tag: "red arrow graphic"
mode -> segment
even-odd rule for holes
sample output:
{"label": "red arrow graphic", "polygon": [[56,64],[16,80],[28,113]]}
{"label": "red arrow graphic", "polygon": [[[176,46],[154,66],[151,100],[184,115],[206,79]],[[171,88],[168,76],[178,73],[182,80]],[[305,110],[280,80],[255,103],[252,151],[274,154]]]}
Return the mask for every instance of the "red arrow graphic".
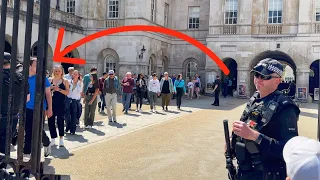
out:
{"label": "red arrow graphic", "polygon": [[173,36],[184,40],[197,47],[212,59],[218,65],[225,75],[229,75],[230,71],[220,58],[214,54],[211,50],[201,43],[195,39],[178,31],[170,29],[157,26],[139,25],[135,25],[131,26],[125,26],[114,28],[112,28],[95,33],[84,38],[80,40],[69,46],[62,51],[60,51],[65,29],[60,27],[53,58],[54,62],[59,62],[75,64],[84,64],[87,62],[83,59],[77,58],[69,58],[63,57],[68,53],[80,46],[95,39],[105,36],[113,34],[122,32],[139,31],[145,31],[161,33]]}

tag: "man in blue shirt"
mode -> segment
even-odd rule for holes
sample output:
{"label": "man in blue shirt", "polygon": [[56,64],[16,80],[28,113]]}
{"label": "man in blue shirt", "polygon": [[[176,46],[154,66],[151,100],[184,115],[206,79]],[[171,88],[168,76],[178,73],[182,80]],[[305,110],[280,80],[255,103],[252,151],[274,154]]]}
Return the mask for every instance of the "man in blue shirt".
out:
{"label": "man in blue shirt", "polygon": [[[24,153],[26,157],[29,157],[31,153],[32,128],[33,124],[33,113],[35,102],[34,103],[35,98],[36,88],[36,73],[37,59],[35,58],[31,58],[30,60],[29,73],[29,77],[28,81],[29,85],[30,100],[27,102],[26,107],[26,112],[25,133],[25,140]],[[44,107],[47,118],[50,118],[52,115],[52,98],[51,94],[50,85],[51,85],[47,77],[45,80],[45,91],[46,101],[44,101]],[[44,146],[45,157],[47,157],[51,152],[50,141],[44,130],[43,129],[42,142]]]}

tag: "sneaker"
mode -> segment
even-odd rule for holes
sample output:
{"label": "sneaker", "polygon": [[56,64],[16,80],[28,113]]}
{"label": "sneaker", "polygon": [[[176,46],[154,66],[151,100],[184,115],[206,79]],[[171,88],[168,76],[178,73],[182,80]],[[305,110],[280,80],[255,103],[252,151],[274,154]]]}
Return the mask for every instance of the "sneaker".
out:
{"label": "sneaker", "polygon": [[48,157],[51,153],[51,146],[49,145],[48,147],[44,147],[44,157]]}
{"label": "sneaker", "polygon": [[50,145],[53,146],[55,145],[55,138],[53,138],[52,140],[51,138],[51,142]]}
{"label": "sneaker", "polygon": [[136,108],[136,112],[139,112],[138,108],[137,110]]}
{"label": "sneaker", "polygon": [[152,111],[154,114],[156,112],[154,108]]}
{"label": "sneaker", "polygon": [[90,129],[90,126],[88,125],[84,128],[89,129]]}
{"label": "sneaker", "polygon": [[31,154],[24,154],[23,157],[24,160],[29,161],[31,157]]}
{"label": "sneaker", "polygon": [[109,122],[112,123],[112,119],[109,119]]}
{"label": "sneaker", "polygon": [[105,113],[106,112],[102,111],[101,114],[105,115]]}
{"label": "sneaker", "polygon": [[141,107],[139,110],[140,113],[142,113]]}
{"label": "sneaker", "polygon": [[59,145],[59,147],[64,147],[64,142],[62,138],[60,138]]}

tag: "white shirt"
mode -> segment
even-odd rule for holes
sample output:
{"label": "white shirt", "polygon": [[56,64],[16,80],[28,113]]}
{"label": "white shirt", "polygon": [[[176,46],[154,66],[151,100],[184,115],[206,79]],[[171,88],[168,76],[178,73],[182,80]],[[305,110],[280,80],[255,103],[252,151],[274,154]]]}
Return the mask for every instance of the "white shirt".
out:
{"label": "white shirt", "polygon": [[72,76],[70,74],[66,74],[65,76],[64,74],[64,78],[68,80],[68,81],[72,80]]}
{"label": "white shirt", "polygon": [[188,82],[187,86],[189,87],[187,88],[194,88],[194,83],[192,82]]}
{"label": "white shirt", "polygon": [[76,87],[74,87],[73,80],[70,80],[68,81],[70,85],[69,92],[70,93],[66,96],[69,98],[79,100],[81,99],[82,86],[83,86],[82,82],[79,80],[78,80]]}
{"label": "white shirt", "polygon": [[162,92],[160,90],[160,83],[158,79],[154,80],[152,78],[149,82],[148,90],[152,92],[158,93]]}

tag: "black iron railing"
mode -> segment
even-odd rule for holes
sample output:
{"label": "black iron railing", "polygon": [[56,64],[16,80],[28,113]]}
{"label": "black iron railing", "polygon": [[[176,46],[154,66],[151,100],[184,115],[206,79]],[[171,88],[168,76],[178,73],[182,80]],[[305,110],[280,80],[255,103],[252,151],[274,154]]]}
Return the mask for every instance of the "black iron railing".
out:
{"label": "black iron railing", "polygon": [[[48,38],[50,11],[50,0],[40,0],[40,13],[38,41],[37,68],[36,81],[35,104],[33,118],[31,156],[29,161],[25,162],[23,158],[25,123],[26,103],[25,105],[27,94],[27,86],[29,74],[30,52],[31,46],[34,0],[27,0],[27,11],[25,33],[23,67],[23,80],[22,87],[20,92],[23,98],[19,107],[19,112],[18,116],[19,122],[16,156],[11,156],[10,152],[10,148],[12,141],[13,118],[17,118],[17,114],[12,114],[12,109],[14,108],[15,94],[16,91],[13,89],[16,76],[15,72],[16,72],[18,41],[18,29],[24,27],[19,27],[20,5],[20,0],[14,0],[13,25],[12,38],[11,61],[10,76],[8,100],[8,110],[7,117],[4,119],[1,112],[0,115],[0,121],[6,120],[6,143],[5,154],[0,156],[0,165],[7,164],[11,169],[9,174],[6,168],[0,168],[0,179],[23,179],[26,177],[33,177],[38,180],[43,179],[60,179],[61,175],[47,175],[43,174],[43,164],[41,161],[42,130],[43,132],[44,111],[43,107],[45,87],[45,74],[47,62]],[[3,83],[3,68],[5,44],[5,38],[7,21],[7,0],[2,0],[1,9],[0,44],[0,82]],[[0,101],[2,103],[3,89],[3,84],[0,87]],[[2,108],[0,102],[0,112]]]}

